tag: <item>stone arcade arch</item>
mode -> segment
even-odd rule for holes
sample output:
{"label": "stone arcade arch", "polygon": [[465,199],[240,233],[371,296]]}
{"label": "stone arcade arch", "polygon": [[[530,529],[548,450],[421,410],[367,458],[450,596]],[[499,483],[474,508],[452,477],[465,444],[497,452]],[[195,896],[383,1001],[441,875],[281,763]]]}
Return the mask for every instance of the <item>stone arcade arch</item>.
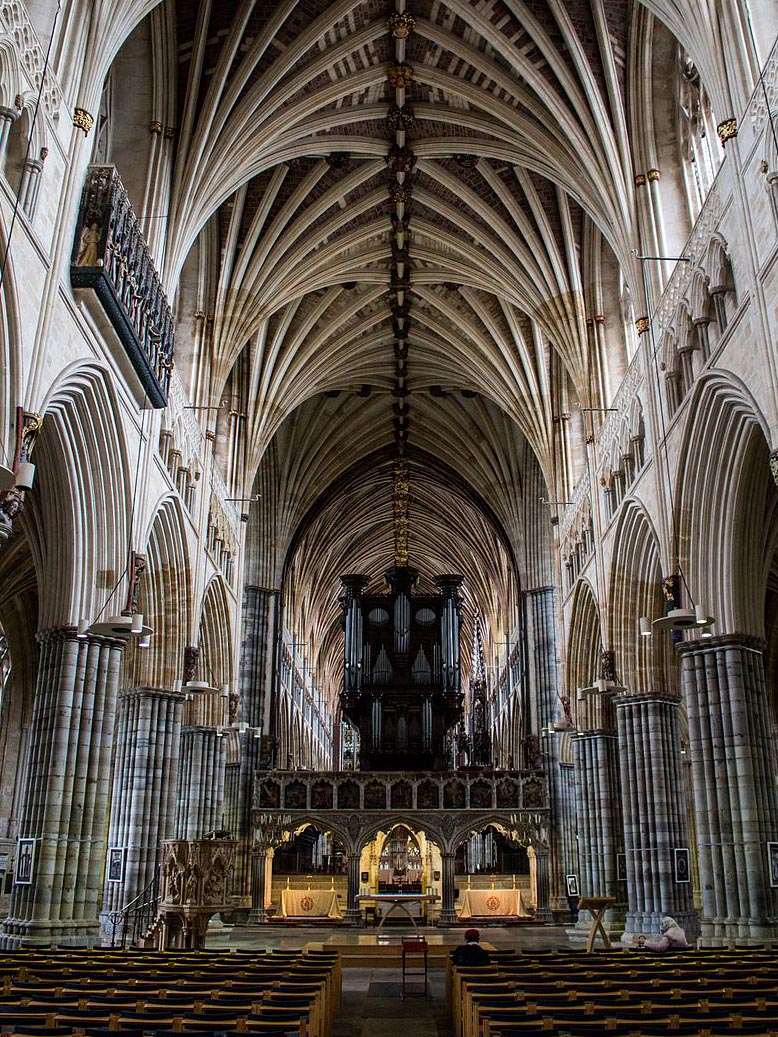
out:
{"label": "stone arcade arch", "polygon": [[[34,885],[15,885],[0,942],[7,947],[22,942],[78,942],[95,937],[106,831],[112,737],[124,639],[89,633],[80,640],[74,623],[81,614],[95,617],[122,583],[127,559],[127,534],[130,503],[127,487],[127,453],[110,382],[105,372],[84,364],[65,373],[49,397],[44,425],[35,451],[41,485],[30,504],[25,526],[36,570],[40,607],[37,619],[39,651],[35,693],[18,836],[35,840]],[[66,815],[70,819],[64,836],[61,822]]]}
{"label": "stone arcade arch", "polygon": [[771,887],[767,849],[778,824],[773,748],[769,745],[770,707],[765,681],[765,603],[775,537],[778,494],[770,479],[763,421],[755,402],[733,376],[723,373],[700,380],[693,391],[694,422],[687,421],[683,454],[686,462],[677,492],[681,556],[688,559],[689,582],[717,619],[713,638],[680,644],[682,683],[689,723],[689,755],[692,774],[702,902],[700,921],[703,940],[712,946],[735,939],[758,940],[775,936],[778,891]]}

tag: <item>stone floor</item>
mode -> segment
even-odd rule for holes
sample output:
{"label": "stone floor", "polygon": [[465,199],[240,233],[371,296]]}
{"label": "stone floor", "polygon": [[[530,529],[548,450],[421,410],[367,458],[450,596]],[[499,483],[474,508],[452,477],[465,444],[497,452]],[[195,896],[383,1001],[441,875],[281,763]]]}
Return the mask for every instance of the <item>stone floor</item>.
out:
{"label": "stone floor", "polygon": [[[343,969],[342,1009],[332,1030],[332,1037],[453,1037],[453,1028],[446,1008],[445,989],[445,970],[441,968],[430,969],[429,997],[423,997],[422,981],[415,980],[405,1000],[401,999],[401,970],[394,968],[365,968],[356,966]],[[269,926],[209,928],[207,948],[230,947],[295,948],[310,942],[321,942],[330,945],[365,946],[400,942],[403,935],[412,935],[412,930],[391,929],[378,940],[371,930],[311,927],[301,926],[293,929]],[[481,931],[483,940],[497,947],[514,947],[525,951],[570,947],[567,930],[562,926],[523,926],[519,927],[484,927]],[[462,928],[422,930],[430,944],[458,945],[463,939]]]}

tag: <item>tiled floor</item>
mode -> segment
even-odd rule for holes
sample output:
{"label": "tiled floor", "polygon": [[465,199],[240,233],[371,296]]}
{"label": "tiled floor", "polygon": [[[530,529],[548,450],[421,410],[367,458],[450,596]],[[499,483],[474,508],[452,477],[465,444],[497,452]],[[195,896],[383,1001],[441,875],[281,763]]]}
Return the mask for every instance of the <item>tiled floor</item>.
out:
{"label": "tiled floor", "polygon": [[[453,1032],[445,1001],[445,969],[430,969],[430,996],[408,996],[404,1001],[401,997],[401,970],[392,968],[348,967],[343,970],[342,1010],[332,1031],[332,1037],[452,1037]],[[376,935],[369,930],[311,927],[287,928],[267,926],[209,928],[207,948],[228,947],[295,948],[310,942],[356,945],[368,947],[376,945]],[[482,939],[498,947],[515,947],[526,951],[570,947],[568,936],[564,926],[523,926],[510,928],[490,927],[481,929]],[[423,930],[430,944],[458,945],[463,939],[462,928],[452,930],[440,929]],[[399,942],[404,930],[392,929],[386,937],[393,942]],[[421,984],[416,980],[415,990],[421,990]]]}
{"label": "tiled floor", "polygon": [[412,988],[420,993],[402,1000],[401,995],[401,970],[384,968],[378,969],[349,968],[343,971],[343,988],[342,1009],[333,1029],[331,1037],[451,1037],[453,1032],[445,1001],[445,973],[443,969],[430,970],[430,998],[423,997],[421,981]]}

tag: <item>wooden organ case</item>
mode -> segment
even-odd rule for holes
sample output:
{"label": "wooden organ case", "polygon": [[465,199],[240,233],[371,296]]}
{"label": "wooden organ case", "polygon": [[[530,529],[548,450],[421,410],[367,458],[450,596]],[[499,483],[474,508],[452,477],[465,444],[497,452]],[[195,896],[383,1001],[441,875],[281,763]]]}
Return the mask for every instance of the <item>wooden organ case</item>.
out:
{"label": "wooden organ case", "polygon": [[386,572],[389,594],[367,596],[364,592],[370,579],[363,575],[342,575],[343,594],[341,600],[345,633],[344,688],[340,699],[344,716],[358,729],[360,736],[360,770],[445,770],[449,765],[446,748],[447,734],[461,719],[463,698],[460,686],[460,587],[463,577],[447,574],[434,579],[440,593],[433,595],[413,594],[419,573],[410,567],[393,567]]}

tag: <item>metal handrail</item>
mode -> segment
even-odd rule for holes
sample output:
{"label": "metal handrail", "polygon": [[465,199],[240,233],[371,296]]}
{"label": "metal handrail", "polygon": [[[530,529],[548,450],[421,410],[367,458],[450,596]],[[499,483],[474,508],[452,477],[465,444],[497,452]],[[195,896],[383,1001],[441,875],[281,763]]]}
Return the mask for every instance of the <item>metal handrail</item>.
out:
{"label": "metal handrail", "polygon": [[110,947],[114,950],[117,946],[125,950],[129,939],[130,945],[136,945],[146,934],[158,916],[158,905],[161,897],[160,890],[160,868],[158,864],[151,880],[139,894],[119,911],[110,912],[108,918],[111,928],[111,938]]}

